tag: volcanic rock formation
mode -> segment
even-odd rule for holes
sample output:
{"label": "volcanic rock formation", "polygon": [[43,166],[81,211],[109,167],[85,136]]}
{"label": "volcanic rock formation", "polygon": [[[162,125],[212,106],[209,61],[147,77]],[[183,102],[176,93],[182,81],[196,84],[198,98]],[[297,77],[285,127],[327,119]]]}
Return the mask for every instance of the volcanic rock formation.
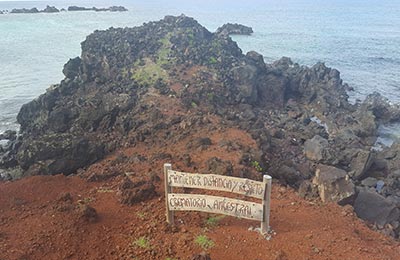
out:
{"label": "volcanic rock formation", "polygon": [[[9,170],[3,170],[3,177],[7,175],[6,171],[22,176],[42,174],[72,174],[122,147],[129,147],[141,143],[151,146],[169,145],[192,135],[196,127],[223,128],[234,128],[247,131],[258,145],[256,150],[230,143],[220,145],[242,153],[242,171],[233,169],[230,162],[216,158],[206,164],[210,171],[248,177],[246,168],[254,168],[262,174],[266,172],[282,182],[297,188],[306,182],[308,186],[307,190],[317,190],[310,181],[315,174],[318,164],[329,170],[323,173],[325,180],[331,180],[325,175],[335,171],[336,175],[331,182],[321,180],[317,185],[325,185],[324,200],[356,203],[356,213],[385,229],[390,228],[391,235],[398,236],[400,228],[398,209],[400,201],[398,158],[399,145],[379,151],[373,149],[379,125],[400,120],[400,110],[375,92],[362,103],[350,104],[346,92],[348,85],[342,82],[339,71],[326,67],[322,62],[310,67],[298,65],[285,57],[271,64],[265,64],[262,55],[252,51],[244,54],[233,40],[224,33],[212,33],[191,18],[183,16],[168,16],[157,22],[150,22],[135,28],[112,28],[89,35],[83,43],[81,56],[68,61],[63,70],[66,79],[48,89],[45,94],[23,106],[18,115],[18,121],[21,125],[20,136],[9,143],[0,155],[0,166]],[[377,216],[362,212],[369,197],[395,214],[384,214]],[[206,136],[188,143],[186,149],[205,151],[211,142]],[[367,191],[361,188],[363,180],[373,177],[384,182],[383,188],[370,187]],[[183,161],[190,165],[190,151],[182,154]],[[335,187],[337,183],[345,185],[345,192],[340,188]],[[163,158],[170,158],[169,154],[159,154]]]}

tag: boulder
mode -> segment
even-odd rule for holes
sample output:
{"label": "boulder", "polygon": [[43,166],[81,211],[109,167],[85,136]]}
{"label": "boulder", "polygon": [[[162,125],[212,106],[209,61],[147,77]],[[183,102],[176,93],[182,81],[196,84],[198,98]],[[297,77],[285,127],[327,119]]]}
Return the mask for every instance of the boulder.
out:
{"label": "boulder", "polygon": [[328,140],[318,135],[316,135],[311,139],[307,140],[304,144],[304,151],[306,158],[317,162],[324,161],[324,162],[329,161],[332,159],[332,155],[329,146]]}
{"label": "boulder", "polygon": [[400,210],[393,202],[379,194],[375,190],[365,189],[361,189],[358,194],[357,198],[355,199],[354,206],[355,211],[358,216],[359,217],[374,224],[378,225],[378,227],[382,227],[387,224],[400,219]]}
{"label": "boulder", "polygon": [[86,222],[95,222],[98,220],[98,216],[99,217],[97,212],[96,209],[88,205],[84,204],[82,206],[81,204],[78,211],[79,217],[79,218],[85,221]]}
{"label": "boulder", "polygon": [[0,140],[8,140],[12,141],[16,140],[17,136],[17,132],[12,130],[8,130],[6,131],[2,134],[0,134]]}
{"label": "boulder", "polygon": [[258,95],[256,86],[257,78],[257,67],[252,65],[244,65],[233,68],[231,72],[237,89],[239,90],[239,94],[237,98],[238,102],[242,100],[251,103],[255,103]]}
{"label": "boulder", "polygon": [[398,121],[400,118],[400,109],[399,105],[392,105],[388,99],[384,97],[379,93],[375,92],[369,95],[368,95],[361,105],[361,110],[367,111],[371,111],[372,113],[376,118],[378,120],[383,123],[391,122],[394,121]]}
{"label": "boulder", "polygon": [[323,165],[318,165],[315,176],[313,180],[313,184],[317,185],[320,197],[323,202],[336,202],[340,204],[348,204],[355,195],[355,185],[354,185],[345,171],[331,166]]}
{"label": "boulder", "polygon": [[5,168],[11,168],[17,166],[18,162],[16,160],[14,151],[10,150],[4,152],[0,152],[0,167]]}
{"label": "boulder", "polygon": [[312,184],[309,180],[304,180],[300,185],[298,191],[298,193],[301,198],[317,198],[319,197],[318,188],[316,185]]}
{"label": "boulder", "polygon": [[211,139],[207,137],[199,137],[191,140],[186,144],[186,148],[189,150],[197,150],[202,151],[207,149],[212,143]]}
{"label": "boulder", "polygon": [[39,139],[31,139],[23,143],[17,154],[17,159],[19,164],[23,169],[28,171],[29,175],[34,175],[41,174],[46,175],[63,173],[68,174],[74,173],[78,169],[96,161],[104,157],[104,145],[95,141],[92,141],[84,137],[79,137],[66,134],[53,134],[44,136]]}
{"label": "boulder", "polygon": [[19,167],[12,167],[14,168],[1,169],[0,167],[0,181],[4,180],[5,181],[12,180],[16,180],[21,178],[25,175],[23,175],[23,170]]}
{"label": "boulder", "polygon": [[280,108],[284,106],[285,98],[285,93],[288,81],[286,77],[281,77],[276,75],[272,73],[266,73],[265,75],[261,75],[257,81],[257,91],[258,95],[257,104],[265,107],[274,108]]}
{"label": "boulder", "polygon": [[207,173],[222,175],[228,175],[228,176],[232,175],[233,171],[233,166],[231,162],[222,160],[221,159],[216,157],[213,157],[206,161],[206,165]]}
{"label": "boulder", "polygon": [[255,51],[250,51],[246,53],[246,58],[255,64],[256,66],[261,67],[265,67],[265,63],[264,60],[263,55]]}
{"label": "boulder", "polygon": [[355,123],[347,127],[357,136],[363,138],[370,136],[375,136],[377,132],[377,128],[378,124],[376,122],[376,118],[371,111],[367,110],[360,109],[356,111],[358,112],[353,113],[353,118],[354,116]]}
{"label": "boulder", "polygon": [[364,178],[365,173],[368,171],[372,164],[374,156],[372,155],[374,154],[369,151],[363,150],[360,149],[356,154],[354,158],[351,160],[350,167],[350,171],[352,172],[351,176],[353,179],[357,179],[359,180],[363,178]]}
{"label": "boulder", "polygon": [[376,178],[371,177],[367,177],[367,178],[361,181],[361,185],[367,187],[376,187],[376,185],[378,181]]}
{"label": "boulder", "polygon": [[79,74],[82,60],[78,57],[71,59],[65,64],[62,73],[67,77],[65,78],[73,79]]}
{"label": "boulder", "polygon": [[120,184],[118,193],[120,197],[120,202],[123,204],[130,205],[151,199],[157,195],[154,184],[153,185],[152,181],[144,177],[135,177],[133,178],[125,177]]}
{"label": "boulder", "polygon": [[202,253],[195,255],[190,259],[192,260],[211,260],[211,259],[210,255],[205,252],[202,252]]}
{"label": "boulder", "polygon": [[279,179],[285,182],[285,184],[292,186],[298,186],[299,184],[303,179],[301,173],[294,168],[287,165],[283,165],[278,168],[276,176]]}

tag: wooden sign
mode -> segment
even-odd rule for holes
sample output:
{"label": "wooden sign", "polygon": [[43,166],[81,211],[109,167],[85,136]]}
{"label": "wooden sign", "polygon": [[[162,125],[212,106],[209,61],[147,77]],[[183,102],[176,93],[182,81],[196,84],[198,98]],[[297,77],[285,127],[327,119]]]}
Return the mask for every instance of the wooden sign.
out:
{"label": "wooden sign", "polygon": [[216,190],[230,192],[245,195],[251,197],[262,199],[264,195],[265,189],[264,183],[247,179],[227,176],[210,174],[200,174],[179,172],[170,170],[168,173],[168,185],[172,187],[198,188],[212,190]]}
{"label": "wooden sign", "polygon": [[[270,201],[272,179],[269,175],[264,175],[263,182],[260,182],[242,178],[210,174],[204,174],[188,173],[173,171],[171,164],[165,164],[164,168],[165,188],[166,200],[167,222],[173,225],[174,219],[173,211],[198,211],[228,215],[246,219],[261,221],[261,233],[266,233],[269,229]],[[195,194],[173,193],[172,187],[195,188],[230,192],[256,198],[261,199],[261,204],[247,201],[215,196]]]}
{"label": "wooden sign", "polygon": [[261,204],[240,200],[214,196],[207,195],[193,194],[180,194],[172,193],[168,195],[168,202],[170,210],[191,211],[198,211],[221,214],[233,216],[248,219],[262,221],[263,219],[263,208]]}

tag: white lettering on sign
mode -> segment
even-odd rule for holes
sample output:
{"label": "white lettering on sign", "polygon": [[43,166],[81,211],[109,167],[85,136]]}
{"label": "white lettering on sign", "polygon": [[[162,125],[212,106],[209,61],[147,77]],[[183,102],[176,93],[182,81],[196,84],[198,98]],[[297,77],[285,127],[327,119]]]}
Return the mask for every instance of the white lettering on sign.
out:
{"label": "white lettering on sign", "polygon": [[187,173],[169,170],[168,171],[168,185],[172,187],[197,188],[230,192],[245,195],[251,197],[262,199],[264,198],[265,188],[265,183],[241,178],[211,174],[201,174]]}
{"label": "white lettering on sign", "polygon": [[187,210],[207,212],[235,216],[241,218],[249,219],[254,220],[263,221],[263,205],[256,203],[223,197],[212,196],[208,195],[190,194],[185,194],[169,193],[168,196],[168,205],[170,210],[174,210],[183,211]]}

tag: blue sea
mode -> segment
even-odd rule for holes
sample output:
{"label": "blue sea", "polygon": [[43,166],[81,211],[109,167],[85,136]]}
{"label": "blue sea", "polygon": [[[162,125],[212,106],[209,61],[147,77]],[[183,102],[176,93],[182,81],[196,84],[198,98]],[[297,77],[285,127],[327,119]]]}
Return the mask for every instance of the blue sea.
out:
{"label": "blue sea", "polygon": [[227,22],[237,22],[253,27],[255,33],[251,36],[239,36],[233,37],[244,52],[254,50],[264,55],[266,61],[271,62],[283,56],[291,57],[293,61],[310,66],[319,61],[325,62],[327,66],[337,68],[346,82],[356,90],[350,94],[352,100],[361,99],[373,91],[378,91],[394,102],[400,102],[400,1],[394,0],[261,0],[234,1],[221,0],[185,0],[77,1],[0,1],[0,10],[10,10],[14,8],[30,8],[35,7],[42,9],[47,5],[53,5],[60,9],[71,5],[105,7],[113,5],[122,5],[128,8],[128,12],[119,13],[101,12],[65,12],[53,14],[10,14],[0,15],[0,133],[8,129],[17,129],[16,116],[22,104],[26,103],[40,95],[52,84],[56,84],[63,78],[62,71],[63,66],[69,59],[80,55],[80,44],[88,34],[97,29],[106,29],[110,27],[131,27],[140,25],[145,22],[160,19],[167,15],[179,15],[183,13],[196,19],[211,31]]}

